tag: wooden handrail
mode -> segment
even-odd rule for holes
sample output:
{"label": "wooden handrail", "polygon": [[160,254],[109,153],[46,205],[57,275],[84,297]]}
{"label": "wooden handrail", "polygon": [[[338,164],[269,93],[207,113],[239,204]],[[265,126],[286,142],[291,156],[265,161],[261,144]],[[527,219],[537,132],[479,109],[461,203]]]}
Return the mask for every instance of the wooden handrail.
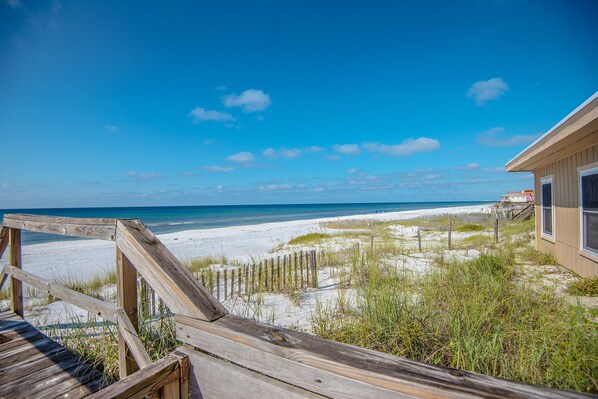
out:
{"label": "wooden handrail", "polygon": [[46,216],[19,214],[5,214],[3,224],[6,227],[37,232],[87,238],[91,238],[114,241],[116,233],[116,219],[96,218],[77,218]]}
{"label": "wooden handrail", "polygon": [[162,359],[157,361],[146,368],[135,373],[85,398],[90,399],[110,399],[141,398],[147,396],[152,397],[170,384],[177,385],[181,388],[178,397],[183,398],[188,398],[188,364],[186,355],[175,352]]}
{"label": "wooden handrail", "polygon": [[9,230],[7,227],[3,226],[0,229],[0,258],[2,257],[9,243]]}
{"label": "wooden handrail", "polygon": [[123,309],[110,303],[99,300],[68,288],[64,287],[35,275],[24,271],[11,265],[5,265],[1,274],[3,274],[1,282],[5,282],[5,276],[9,276],[38,289],[43,290],[56,297],[83,309],[115,324],[125,339],[135,359],[141,368],[146,367],[152,363],[150,358],[136,332],[131,322]]}
{"label": "wooden handrail", "polygon": [[189,271],[182,266],[180,262],[140,220],[117,220],[116,245],[131,262],[152,288],[173,312],[179,314],[207,321],[213,321],[229,313],[223,305],[195,280]]}
{"label": "wooden handrail", "polygon": [[177,329],[177,339],[202,351],[256,372],[326,397],[354,399],[375,397],[393,399],[398,397],[421,398],[476,398],[483,397],[502,398],[507,397],[530,398],[583,398],[584,394],[500,379],[466,371],[428,364],[384,353],[340,343],[266,324],[230,314],[214,322],[209,323],[176,315]]}

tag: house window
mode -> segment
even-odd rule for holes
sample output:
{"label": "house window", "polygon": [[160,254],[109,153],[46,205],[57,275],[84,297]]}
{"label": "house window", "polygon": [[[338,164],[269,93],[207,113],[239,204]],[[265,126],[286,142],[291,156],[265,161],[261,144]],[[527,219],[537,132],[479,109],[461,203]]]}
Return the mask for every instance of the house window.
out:
{"label": "house window", "polygon": [[542,204],[542,235],[552,238],[553,236],[553,198],[552,181],[552,177],[541,180],[542,182],[541,198]]}
{"label": "house window", "polygon": [[582,223],[582,249],[598,256],[598,168],[593,168],[580,172],[580,187],[581,201]]}

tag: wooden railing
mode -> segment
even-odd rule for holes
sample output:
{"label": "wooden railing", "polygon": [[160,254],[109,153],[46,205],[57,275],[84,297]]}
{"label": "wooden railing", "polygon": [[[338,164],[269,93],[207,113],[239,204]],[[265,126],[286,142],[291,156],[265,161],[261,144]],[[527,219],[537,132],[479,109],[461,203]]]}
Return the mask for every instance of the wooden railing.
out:
{"label": "wooden railing", "polygon": [[[122,380],[95,394],[95,398],[153,397],[159,393],[166,398],[254,398],[429,398],[518,397],[531,398],[584,397],[582,394],[504,380],[460,370],[426,364],[391,355],[326,340],[306,334],[264,324],[230,314],[211,294],[207,292],[139,219],[76,219],[21,215],[4,215],[4,226],[0,232],[0,254],[10,245],[10,265],[3,270],[2,283],[10,276],[13,310],[23,315],[22,282],[38,287],[114,322],[119,330],[119,360]],[[105,303],[64,288],[21,270],[20,229],[116,241],[118,306]],[[136,334],[137,308],[137,272],[141,275],[176,316],[176,337],[185,344],[168,357],[150,365]]]}

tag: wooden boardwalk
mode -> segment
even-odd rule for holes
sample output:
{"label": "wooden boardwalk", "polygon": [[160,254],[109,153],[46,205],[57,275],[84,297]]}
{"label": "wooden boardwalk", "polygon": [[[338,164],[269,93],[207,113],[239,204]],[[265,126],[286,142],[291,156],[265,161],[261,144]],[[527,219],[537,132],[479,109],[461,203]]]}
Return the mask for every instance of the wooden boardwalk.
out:
{"label": "wooden boardwalk", "polygon": [[24,398],[28,397],[45,398],[65,397],[70,398],[79,398],[84,397],[100,389],[105,384],[101,373],[92,366],[86,363],[78,356],[52,340],[37,330],[33,326],[11,311],[0,313],[0,398]]}

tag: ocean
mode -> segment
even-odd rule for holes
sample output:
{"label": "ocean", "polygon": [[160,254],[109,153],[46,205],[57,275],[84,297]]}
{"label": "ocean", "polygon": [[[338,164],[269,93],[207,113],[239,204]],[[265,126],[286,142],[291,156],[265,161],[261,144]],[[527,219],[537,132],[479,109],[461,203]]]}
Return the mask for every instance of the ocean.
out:
{"label": "ocean", "polygon": [[[12,209],[0,210],[2,215],[10,213],[20,213],[71,217],[108,218],[139,218],[156,234],[170,233],[179,231],[264,223],[363,214],[375,212],[386,212],[436,208],[456,206],[481,205],[491,203],[483,201],[463,201],[459,202],[414,202],[392,203],[358,203],[312,204],[258,205],[189,206],[141,207],[72,208],[24,209]],[[23,245],[71,239],[81,239],[54,235],[29,232],[24,231],[22,237]]]}

